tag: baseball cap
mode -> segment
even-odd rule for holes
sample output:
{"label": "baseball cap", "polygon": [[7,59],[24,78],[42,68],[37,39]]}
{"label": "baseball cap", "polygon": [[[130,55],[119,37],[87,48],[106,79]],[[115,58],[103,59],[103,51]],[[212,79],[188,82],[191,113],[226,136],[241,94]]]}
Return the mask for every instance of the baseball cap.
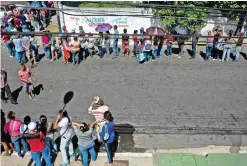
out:
{"label": "baseball cap", "polygon": [[36,129],[37,125],[35,122],[30,122],[28,125],[28,129],[31,131]]}

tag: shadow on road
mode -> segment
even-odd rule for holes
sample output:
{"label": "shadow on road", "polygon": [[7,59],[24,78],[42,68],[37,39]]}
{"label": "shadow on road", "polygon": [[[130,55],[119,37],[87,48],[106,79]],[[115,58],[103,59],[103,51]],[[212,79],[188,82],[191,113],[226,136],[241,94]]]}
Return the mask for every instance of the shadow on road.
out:
{"label": "shadow on road", "polygon": [[246,61],[247,59],[247,54],[242,52],[239,53],[243,56],[243,57]]}
{"label": "shadow on road", "polygon": [[23,87],[22,85],[21,87],[20,87],[12,92],[12,96],[15,101],[17,101],[18,97],[19,97],[19,93],[22,91]]}
{"label": "shadow on road", "polygon": [[34,87],[33,93],[36,95],[39,95],[41,90],[44,90],[43,85],[44,84],[39,84],[38,86]]}

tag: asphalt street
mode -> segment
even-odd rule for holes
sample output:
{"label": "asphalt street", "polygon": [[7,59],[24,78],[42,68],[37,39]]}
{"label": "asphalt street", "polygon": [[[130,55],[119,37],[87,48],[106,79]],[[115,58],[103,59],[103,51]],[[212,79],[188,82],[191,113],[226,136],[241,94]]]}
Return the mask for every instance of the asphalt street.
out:
{"label": "asphalt street", "polygon": [[[44,89],[30,102],[27,96],[23,91],[19,92],[21,84],[18,78],[19,63],[13,58],[8,57],[7,50],[2,48],[1,53],[2,68],[7,70],[8,74],[8,81],[12,91],[18,96],[18,105],[6,104],[2,104],[2,108],[5,113],[11,110],[16,112],[19,119],[23,120],[24,116],[29,115],[33,121],[37,121],[39,116],[43,114],[47,115],[50,121],[54,121],[58,112],[63,106],[63,98],[66,93],[72,91],[74,96],[69,103],[65,107],[73,121],[82,122],[91,122],[95,119],[90,115],[88,115],[87,110],[94,96],[100,96],[109,107],[114,116],[115,124],[125,124],[119,127],[123,131],[129,131],[129,136],[123,135],[120,139],[123,149],[131,151],[137,149],[169,148],[196,147],[211,145],[240,146],[247,146],[247,71],[247,61],[242,56],[240,62],[231,62],[225,63],[218,61],[211,61],[205,62],[199,54],[200,51],[204,51],[205,47],[199,47],[197,56],[192,61],[187,53],[184,58],[178,59],[175,53],[171,58],[165,57],[160,58],[156,65],[152,62],[145,65],[138,64],[134,57],[119,57],[115,59],[99,59],[95,57],[87,59],[77,66],[64,64],[62,58],[54,62],[50,62],[43,58],[36,68],[30,70],[38,80],[35,86],[42,84]],[[245,47],[242,52],[246,54],[247,50]],[[134,127],[134,135],[130,135]]]}

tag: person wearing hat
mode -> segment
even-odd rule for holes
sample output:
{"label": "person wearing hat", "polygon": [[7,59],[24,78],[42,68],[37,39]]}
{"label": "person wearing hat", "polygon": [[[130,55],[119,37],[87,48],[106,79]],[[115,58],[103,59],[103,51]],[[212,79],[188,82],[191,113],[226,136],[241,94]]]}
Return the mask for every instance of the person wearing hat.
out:
{"label": "person wearing hat", "polygon": [[[20,132],[20,127],[22,124],[23,123],[19,120],[16,120],[16,116],[15,112],[11,111],[10,111],[7,116],[9,120],[4,126],[4,131],[6,134],[9,133],[11,140],[14,145],[17,152],[18,156],[22,158],[24,155],[25,154],[29,154],[30,152],[29,147],[25,139],[26,138],[23,138]],[[25,150],[24,154],[22,154],[21,150],[20,141]]]}
{"label": "person wearing hat", "polygon": [[40,131],[37,130],[37,123],[33,122],[31,122],[28,124],[28,128],[29,132],[30,133],[22,135],[27,139],[28,144],[29,143],[31,150],[31,154],[32,158],[36,165],[37,166],[41,166],[41,156],[43,157],[46,163],[46,166],[50,166],[52,165],[51,158],[51,153],[49,148],[44,141],[45,139],[45,138],[44,134]]}

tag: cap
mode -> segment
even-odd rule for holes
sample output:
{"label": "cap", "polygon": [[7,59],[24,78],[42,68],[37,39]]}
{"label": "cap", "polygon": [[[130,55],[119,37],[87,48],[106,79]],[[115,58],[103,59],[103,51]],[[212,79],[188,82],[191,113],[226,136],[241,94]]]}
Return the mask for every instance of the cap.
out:
{"label": "cap", "polygon": [[36,129],[37,125],[35,122],[30,122],[28,125],[28,129],[31,131]]}

